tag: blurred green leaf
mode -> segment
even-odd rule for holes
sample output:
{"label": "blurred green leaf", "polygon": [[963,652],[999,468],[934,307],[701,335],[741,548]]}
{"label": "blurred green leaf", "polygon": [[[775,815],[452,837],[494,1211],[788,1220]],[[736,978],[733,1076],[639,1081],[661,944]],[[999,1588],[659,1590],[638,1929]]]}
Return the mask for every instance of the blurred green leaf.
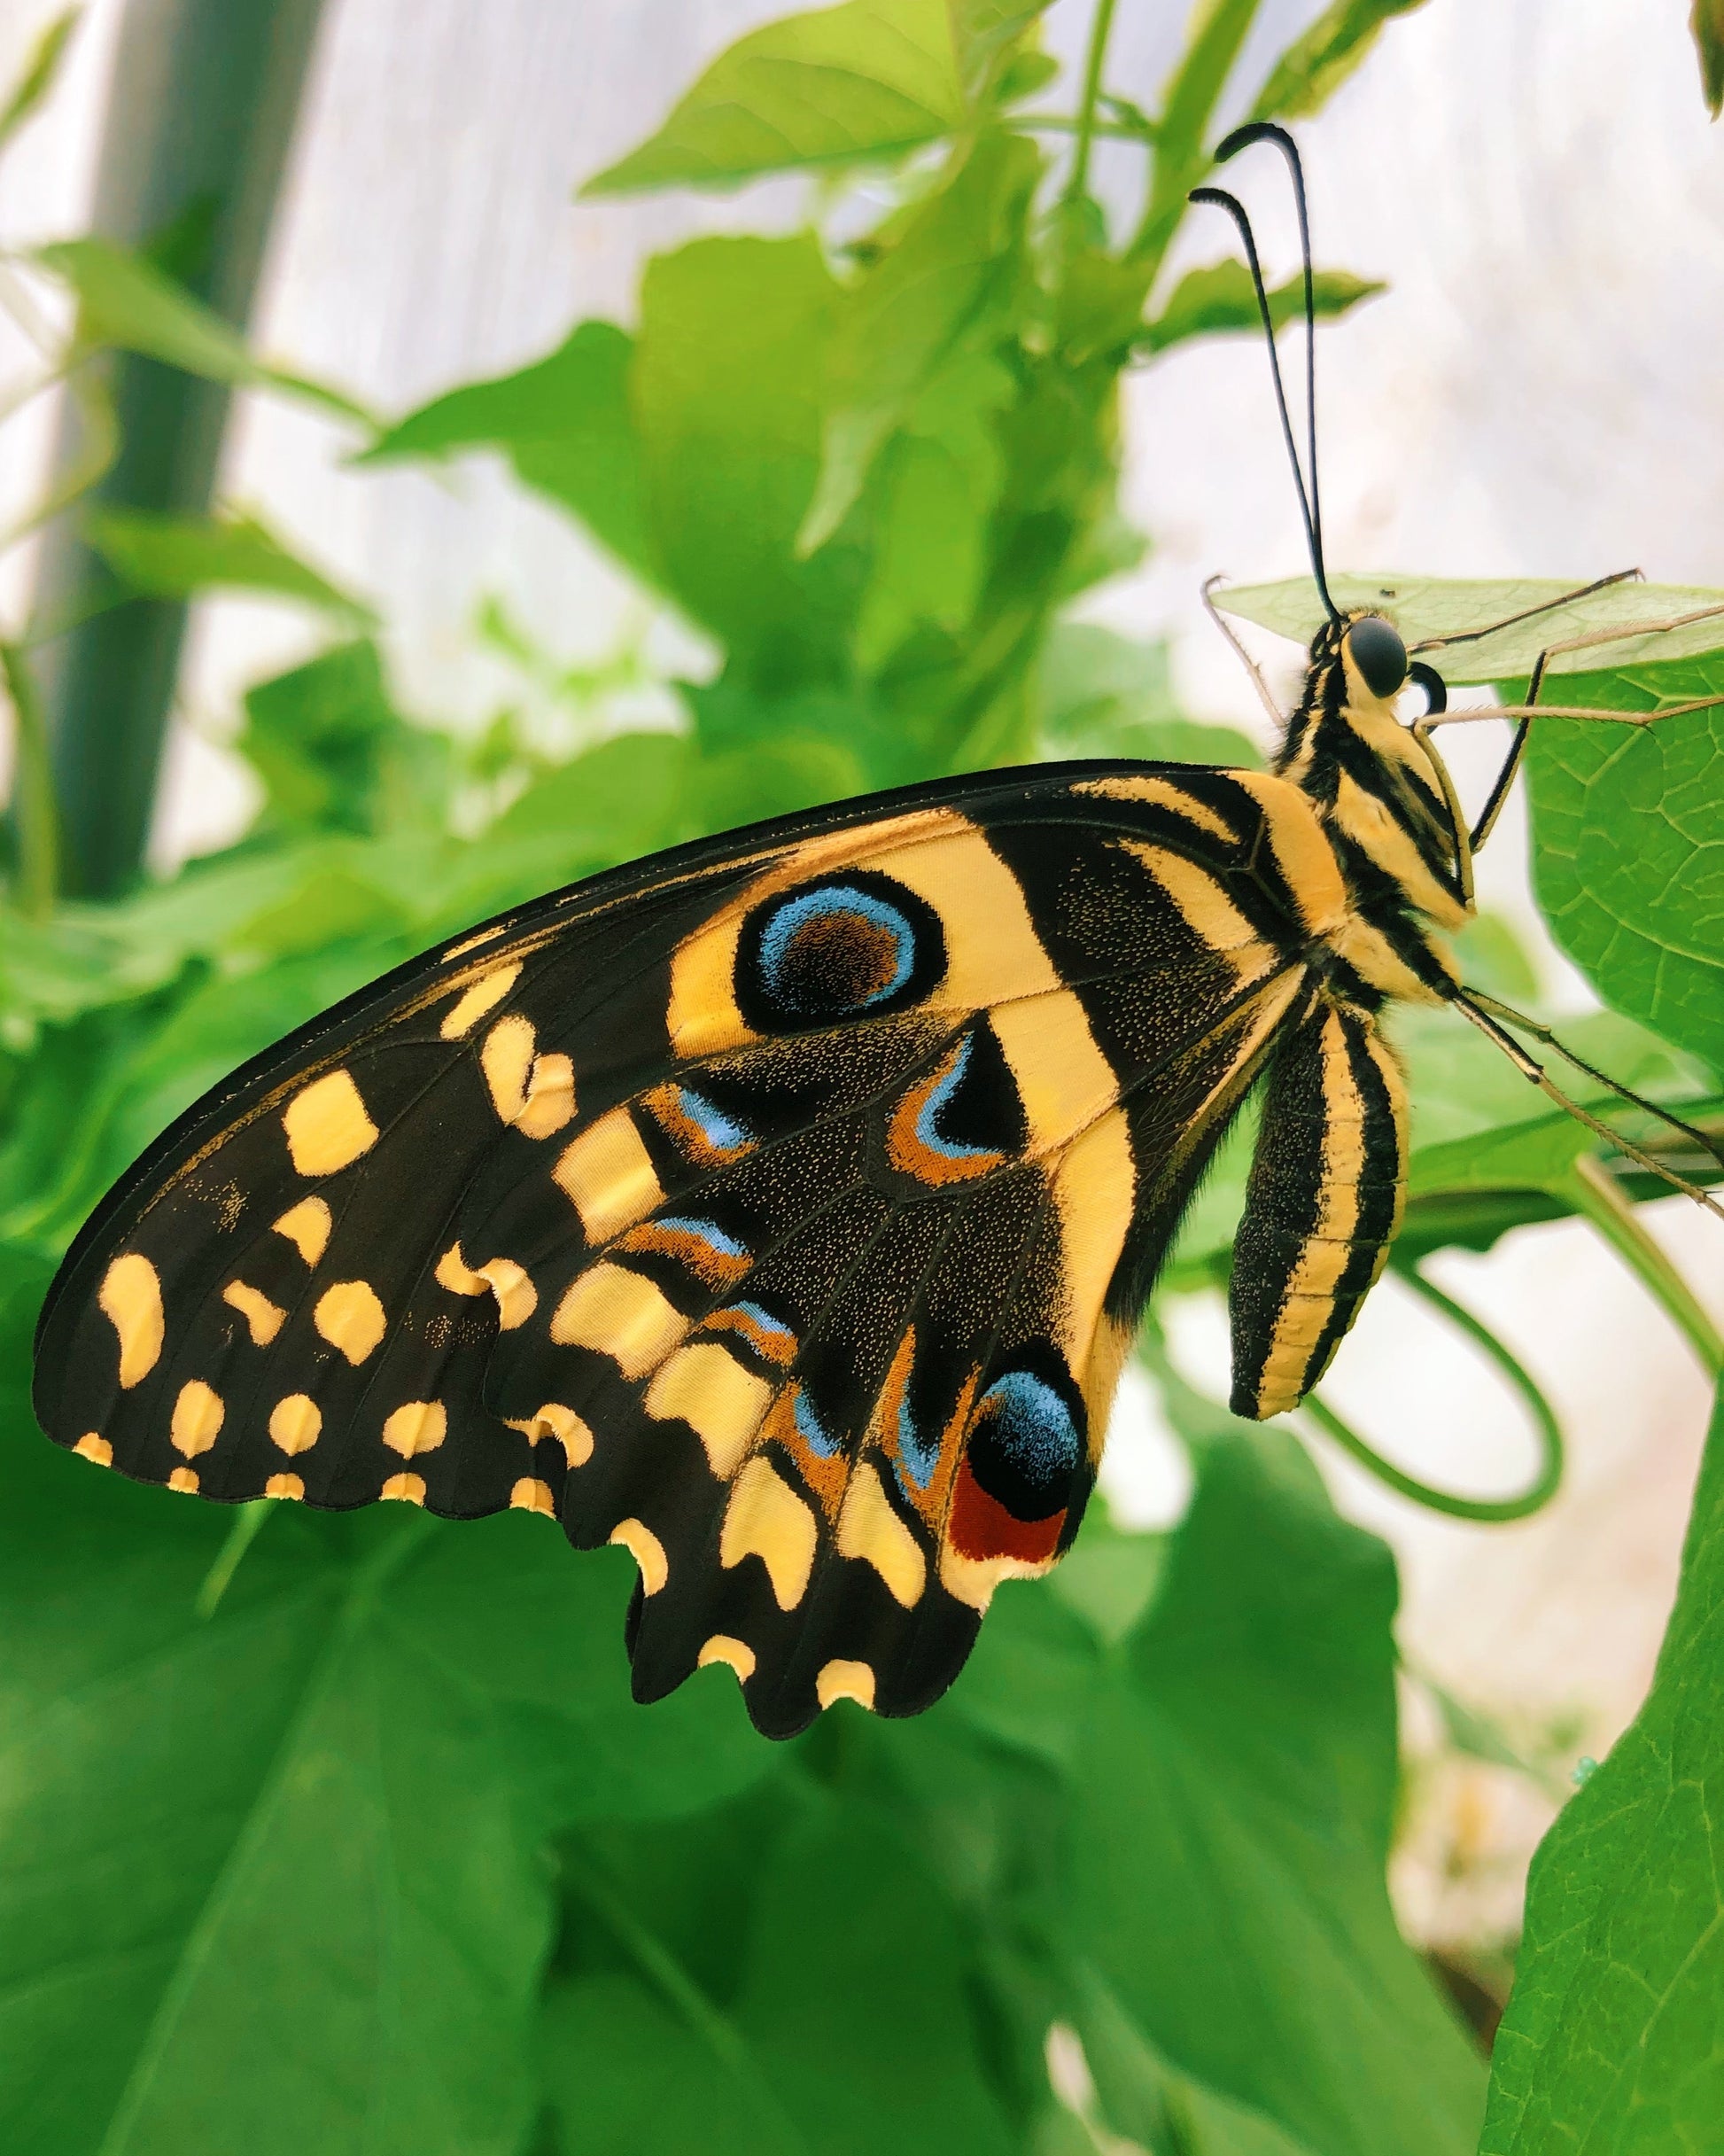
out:
{"label": "blurred green leaf", "polygon": [[354,463],[361,464],[415,457],[440,457],[478,448],[494,448],[508,454],[520,479],[575,513],[602,542],[638,574],[656,581],[653,549],[647,524],[641,453],[628,401],[628,375],[635,345],[627,333],[608,322],[581,322],[557,351],[514,374],[455,388],[388,427]]}
{"label": "blurred green leaf", "polygon": [[1097,625],[1065,622],[1055,625],[1043,648],[1033,686],[1044,752],[1051,757],[1185,761],[1258,769],[1262,759],[1251,741],[1233,728],[1197,723],[1185,715],[1174,693],[1166,645],[1138,643]]}
{"label": "blurred green leaf", "polygon": [[643,445],[649,523],[669,588],[686,611],[723,639],[740,673],[766,689],[839,676],[859,566],[841,547],[804,563],[792,551],[819,473],[828,354],[838,290],[812,235],[781,240],[708,238],[648,264],[632,394]]}
{"label": "blurred green leaf", "polygon": [[538,780],[491,826],[481,843],[488,849],[509,849],[525,840],[552,837],[566,846],[571,862],[619,862],[669,842],[678,833],[681,790],[690,753],[685,738],[666,733],[642,732],[622,735],[589,750]]}
{"label": "blurred green leaf", "polygon": [[1425,0],[1332,0],[1331,4],[1277,59],[1251,109],[1253,120],[1302,119],[1319,110],[1365,58],[1386,21],[1421,6]]}
{"label": "blurred green leaf", "polygon": [[151,597],[186,597],[207,589],[236,588],[299,600],[340,616],[349,623],[375,624],[376,617],[367,606],[335,586],[289,550],[256,519],[237,513],[215,518],[110,509],[90,516],[87,529],[89,543],[129,590]]}
{"label": "blurred green leaf", "polygon": [[645,1714],[632,1702],[619,1635],[630,1565],[614,1553],[577,1559],[545,1524],[512,1514],[453,1530],[386,1506],[351,1522],[283,1509],[269,1518],[213,1622],[195,1617],[192,1601],[232,1516],[97,1472],[38,1439],[21,1396],[31,1297],[9,1300],[0,1451],[0,1623],[8,1643],[4,1685],[0,2109],[8,2149],[412,2150],[514,2151],[532,2118],[538,1966],[548,1942],[549,1881],[537,1839],[570,1817],[676,1812],[734,1794],[771,1763],[728,1683],[693,1685],[664,1713]]}
{"label": "blurred green leaf", "polygon": [[1703,93],[1710,113],[1715,120],[1724,107],[1724,0],[1691,0],[1690,27],[1700,64]]}
{"label": "blurred green leaf", "polygon": [[636,192],[672,186],[726,186],[770,171],[889,158],[945,135],[962,124],[966,108],[951,12],[945,0],[845,0],[843,4],[768,23],[735,42],[708,68],[649,141],[584,184],[582,196]]}
{"label": "blurred green leaf", "polygon": [[[914,2156],[1003,2156],[1013,2145],[990,2088],[962,1928],[951,1903],[910,1848],[866,1804],[826,1800],[812,1790],[737,1836],[694,1822],[687,1833],[571,1850],[568,1868],[581,1972],[554,1992],[546,2030],[548,2075],[566,2147],[678,2156],[691,2144],[871,2156],[884,2144]],[[710,2116],[712,2139],[690,2122]]]}
{"label": "blurred green leaf", "polygon": [[305,399],[338,416],[375,427],[362,408],[328,386],[253,360],[239,335],[226,321],[147,261],[105,238],[90,237],[50,245],[37,251],[36,260],[71,285],[79,300],[79,337],[87,346],[120,347],[144,354],[204,378],[239,386],[267,387]]}
{"label": "blurred green leaf", "polygon": [[1724,1812],[1724,1403],[1714,1416],[1685,1546],[1676,1602],[1646,1704],[1596,1772],[1570,1799],[1534,1858],[1516,1983],[1496,2043],[1483,2156],[1542,2156],[1547,2150],[1704,2149],[1714,2144],[1724,2111],[1724,1915],[1718,1820]]}
{"label": "blurred green leaf", "polygon": [[447,743],[425,730],[409,728],[392,706],[376,644],[355,640],[250,689],[245,699],[246,722],[236,745],[263,782],[267,798],[262,827],[377,834],[391,824],[419,822],[439,827],[447,778]]}
{"label": "blurred green leaf", "polygon": [[[1724,791],[1724,705],[1633,728],[1551,719],[1534,722],[1527,756],[1537,892],[1556,939],[1610,1001],[1724,1072],[1724,852],[1719,845],[1720,799]],[[1642,712],[1712,693],[1724,701],[1724,653],[1711,658],[1579,676],[1563,685],[1563,701]]]}
{"label": "blurred green leaf", "polygon": [[964,344],[974,360],[986,361],[1008,331],[1004,315],[1023,270],[1024,215],[1040,169],[1039,152],[1022,137],[987,131],[968,148],[942,186],[920,204],[885,250],[842,292],[837,305],[819,486],[797,537],[798,550],[808,555],[821,548],[843,522],[885,441]]}
{"label": "blurred green leaf", "polygon": [[[1137,341],[1138,350],[1153,354],[1195,336],[1234,332],[1260,333],[1261,317],[1246,264],[1230,259],[1189,272],[1178,282],[1158,316],[1145,325]],[[1313,303],[1319,317],[1338,317],[1386,288],[1380,281],[1363,279],[1346,272],[1319,270],[1313,278]],[[1269,292],[1271,317],[1277,327],[1303,318],[1303,276],[1272,288]]]}
{"label": "blurred green leaf", "polygon": [[65,49],[82,14],[82,7],[74,5],[50,21],[37,37],[19,74],[0,108],[0,148],[4,147],[36,111],[54,86]]}
{"label": "blurred green leaf", "polygon": [[[1624,581],[1555,606],[1577,588],[1558,580],[1452,580],[1342,573],[1329,576],[1330,589],[1340,609],[1380,609],[1393,619],[1409,644],[1455,638],[1427,654],[1449,685],[1507,682],[1527,678],[1540,654],[1556,645],[1606,631],[1640,631],[1599,648],[1551,652],[1546,677],[1596,671],[1603,657],[1616,672],[1724,650],[1724,595],[1716,590]],[[1307,645],[1325,616],[1311,580],[1307,575],[1265,585],[1218,587],[1215,603],[1224,611]],[[1668,631],[1656,626],[1667,619],[1717,608],[1706,618]],[[1482,635],[1489,625],[1529,613],[1531,618]],[[1547,691],[1545,701],[1578,702],[1566,683],[1559,697]]]}
{"label": "blurred green leaf", "polygon": [[1152,2045],[1182,2072],[1330,2156],[1425,2156],[1472,2151],[1482,2086],[1481,2067],[1395,1929],[1384,1881],[1396,1780],[1392,1563],[1381,1543],[1334,1516],[1314,1470],[1292,1439],[1207,1410],[1197,1497],[1171,1550],[1165,1584],[1111,1682],[1100,1686],[1073,1773],[1073,1947]]}

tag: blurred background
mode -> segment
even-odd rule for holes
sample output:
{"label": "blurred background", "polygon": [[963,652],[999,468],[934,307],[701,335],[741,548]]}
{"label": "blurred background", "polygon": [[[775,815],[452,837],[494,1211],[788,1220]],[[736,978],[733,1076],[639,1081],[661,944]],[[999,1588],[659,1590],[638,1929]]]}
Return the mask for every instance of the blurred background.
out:
{"label": "blurred background", "polygon": [[[1386,281],[1387,291],[1321,338],[1319,398],[1329,559],[1338,569],[1591,580],[1632,564],[1666,582],[1724,586],[1714,323],[1724,272],[1724,165],[1680,27],[1602,0],[1435,0],[1389,27],[1363,69],[1303,132],[1318,261]],[[642,258],[703,229],[793,230],[805,214],[807,183],[770,181],[740,195],[577,203],[574,188],[651,130],[672,92],[779,0],[587,0],[577,9],[532,0],[325,0],[252,320],[256,348],[389,416],[540,355],[581,315],[630,322]],[[1442,1257],[1433,1277],[1488,1319],[1547,1389],[1572,1436],[1568,1485],[1535,1520],[1482,1529],[1417,1511],[1316,1445],[1342,1506],[1393,1542],[1402,1568],[1404,1657],[1549,1763],[1553,1792],[1444,1747],[1421,1697],[1409,1700],[1409,1806],[1395,1883],[1403,1920],[1418,1941],[1474,1951],[1515,1932],[1526,1861],[1575,1761],[1604,1752],[1643,1694],[1668,1604],[1710,1396],[1695,1358],[1658,1309],[1586,1227],[1521,1228],[1486,1257]],[[342,435],[303,407],[241,396],[228,430],[217,490],[382,615],[398,690],[408,709],[466,729],[537,693],[524,649],[586,673],[599,719],[672,713],[665,676],[711,672],[717,658],[485,455],[426,473],[344,469]],[[1088,597],[1088,615],[1138,638],[1166,637],[1180,701],[1196,715],[1266,732],[1248,682],[1198,604],[1204,576],[1271,579],[1301,568],[1300,533],[1257,345],[1199,340],[1133,376],[1127,397],[1128,506],[1153,544],[1146,564]],[[1329,1391],[1400,1463],[1437,1484],[1492,1495],[1526,1479],[1532,1439],[1514,1400],[1391,1279],[1340,1351]],[[254,806],[247,767],[226,751],[243,689],[327,640],[300,611],[223,597],[198,605],[182,671],[151,859],[162,868],[232,837]],[[92,0],[54,99],[8,160],[0,220],[14,250],[85,229],[121,9]],[[1145,1382],[1122,1399],[1106,1479],[1125,1520],[1160,1524],[1177,1513],[1183,1474]],[[1590,995],[1538,929],[1518,810],[1504,817],[1480,871],[1483,899],[1521,929],[1556,1008],[1587,1009]],[[1185,29],[1182,5],[1121,0],[1109,77],[1147,99]],[[1674,1198],[1645,1216],[1717,1318],[1724,1321],[1724,1249],[1715,1226]],[[1224,1391],[1225,1327],[1218,1302],[1193,1296],[1174,1312],[1175,1356],[1196,1379]],[[43,408],[8,430],[0,516],[33,498],[52,451],[53,414]],[[1243,179],[1275,275],[1293,266],[1292,219],[1271,160]],[[15,74],[55,0],[12,0],[0,17],[0,80]],[[1454,747],[1463,790],[1476,793],[1501,744],[1480,727]],[[1254,35],[1264,63],[1317,9],[1270,4]],[[1192,221],[1175,269],[1226,253],[1231,236]],[[1070,64],[1087,14],[1055,1],[1046,42]],[[23,608],[34,567],[27,548],[0,571],[0,607]],[[1291,693],[1298,653],[1261,640],[1277,690]]]}

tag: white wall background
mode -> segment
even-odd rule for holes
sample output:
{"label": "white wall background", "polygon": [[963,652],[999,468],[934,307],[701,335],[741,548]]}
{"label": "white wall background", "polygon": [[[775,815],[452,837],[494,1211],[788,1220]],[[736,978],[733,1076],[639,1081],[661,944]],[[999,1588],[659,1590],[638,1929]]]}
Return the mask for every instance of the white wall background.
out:
{"label": "white wall background", "polygon": [[[1388,30],[1363,70],[1303,136],[1319,260],[1388,280],[1389,292],[1323,339],[1320,387],[1326,527],[1337,566],[1441,573],[1591,576],[1636,563],[1658,579],[1724,586],[1724,451],[1714,342],[1724,322],[1724,135],[1707,124],[1680,8],[1622,7],[1618,0],[1435,0]],[[788,1],[330,0],[255,326],[261,349],[391,412],[540,354],[584,313],[627,320],[641,256],[702,229],[794,224],[802,186],[775,182],[731,200],[682,195],[588,207],[571,189],[641,136],[701,63]],[[1509,1529],[1473,1529],[1418,1513],[1325,1456],[1340,1501],[1393,1540],[1402,1561],[1409,1657],[1524,1732],[1572,1716],[1571,1750],[1602,1754],[1642,1693],[1668,1604],[1707,1404],[1695,1359],[1641,1289],[1580,1227],[1520,1231],[1487,1258],[1454,1257],[1435,1268],[1441,1283],[1487,1316],[1549,1389],[1573,1441],[1569,1486],[1538,1520]],[[343,471],[341,437],[317,417],[254,400],[232,430],[223,487],[385,614],[401,692],[422,712],[471,721],[513,689],[470,634],[479,601],[496,594],[551,651],[592,663],[632,641],[674,639],[565,524],[478,458],[447,478]],[[1157,542],[1151,564],[1097,598],[1091,611],[1131,634],[1167,634],[1192,707],[1254,727],[1249,687],[1197,609],[1202,577],[1285,575],[1302,564],[1260,350],[1246,342],[1189,349],[1132,380],[1128,399],[1129,505]],[[1515,1487],[1530,1459],[1518,1413],[1468,1357],[1386,1285],[1338,1359],[1332,1395],[1417,1474],[1473,1491]],[[1521,1864],[1549,1810],[1494,1771],[1447,1765],[1427,1787],[1399,1880],[1405,1911],[1428,1935],[1460,1942],[1512,1925]],[[164,861],[225,835],[246,810],[245,778],[220,748],[240,687],[313,647],[316,632],[290,611],[224,600],[199,612],[157,845]],[[91,0],[60,93],[0,168],[0,242],[13,248],[80,227],[120,0]],[[1122,0],[1110,80],[1148,105],[1184,13],[1169,0]],[[1175,1483],[1142,1397],[1133,1395],[1117,1428],[1114,1482],[1128,1506],[1165,1508]],[[1724,1233],[1675,1199],[1650,1217],[1712,1308],[1724,1319]],[[1276,160],[1262,152],[1239,170],[1273,266],[1290,268],[1292,230]],[[0,516],[38,484],[48,431],[29,416],[0,435]],[[1526,919],[1524,832],[1506,822],[1487,856],[1487,898]],[[60,0],[10,0],[0,16],[1,81]],[[1215,1312],[1196,1306],[1179,1323],[1180,1351],[1215,1382],[1224,1357]],[[1316,10],[1309,0],[1270,0],[1245,80]],[[1105,188],[1129,204],[1135,152],[1107,146],[1098,166]],[[1075,54],[1088,4],[1055,0],[1049,40]],[[1231,237],[1217,217],[1187,241],[1187,260],[1214,260]],[[0,608],[24,603],[27,557],[0,564]],[[25,370],[25,348],[0,337],[0,386]],[[1570,1004],[1585,993],[1549,953],[1549,985]]]}

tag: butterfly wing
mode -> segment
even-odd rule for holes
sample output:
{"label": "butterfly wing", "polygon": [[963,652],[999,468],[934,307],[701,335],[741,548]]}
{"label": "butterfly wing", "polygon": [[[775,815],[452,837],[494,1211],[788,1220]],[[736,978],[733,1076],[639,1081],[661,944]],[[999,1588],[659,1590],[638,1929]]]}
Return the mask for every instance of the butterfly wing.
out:
{"label": "butterfly wing", "polygon": [[1264,805],[1277,781],[1179,767],[1061,766],[915,789],[708,841],[555,895],[403,968],[252,1062],[182,1118],[109,1196],[67,1256],[39,1327],[37,1413],[58,1442],[136,1477],[234,1502],[268,1494],[339,1508],[392,1498],[462,1517],[514,1506],[557,1516],[575,1544],[625,1543],[641,1567],[629,1638],[637,1695],[655,1698],[711,1660],[734,1668],[757,1725],[787,1735],[841,1695],[905,1714],[938,1697],[962,1662],[997,1582],[1047,1569],[1077,1529],[1130,1332],[1197,1175],[1276,1038],[1309,1003],[1298,898]]}

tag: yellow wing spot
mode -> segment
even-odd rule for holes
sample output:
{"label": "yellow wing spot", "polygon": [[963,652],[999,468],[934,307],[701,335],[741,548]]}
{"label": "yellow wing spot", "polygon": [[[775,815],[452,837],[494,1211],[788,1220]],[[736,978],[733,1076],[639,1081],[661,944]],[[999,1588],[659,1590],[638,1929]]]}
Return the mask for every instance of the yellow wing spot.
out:
{"label": "yellow wing spot", "polygon": [[[509,993],[522,970],[520,963],[504,963],[483,973],[469,985],[446,1014],[439,1027],[440,1038],[448,1042],[464,1038],[480,1020]],[[447,954],[451,959],[488,938],[480,936]],[[501,931],[491,930],[490,936]]]}
{"label": "yellow wing spot", "polygon": [[626,1108],[618,1107],[604,1114],[564,1148],[552,1171],[553,1179],[575,1204],[588,1243],[595,1247],[605,1243],[650,1213],[664,1196],[647,1149]]}
{"label": "yellow wing spot", "polygon": [[417,1401],[407,1403],[394,1410],[384,1420],[382,1433],[383,1444],[407,1459],[436,1450],[444,1444],[447,1427],[447,1411],[440,1401]]}
{"label": "yellow wing spot", "polygon": [[557,1305],[551,1320],[550,1335],[555,1344],[583,1346],[605,1354],[616,1362],[625,1379],[635,1380],[659,1364],[687,1332],[689,1324],[651,1280],[625,1268],[601,1262],[578,1276]]}
{"label": "yellow wing spot", "polygon": [[345,1281],[333,1284],[320,1298],[314,1311],[314,1327],[327,1343],[339,1350],[354,1367],[363,1362],[383,1340],[386,1322],[384,1309],[373,1289],[365,1281]]}
{"label": "yellow wing spot", "polygon": [[727,1480],[739,1465],[771,1405],[773,1389],[770,1382],[748,1370],[719,1343],[703,1340],[681,1349],[662,1364],[648,1389],[643,1401],[648,1413],[661,1420],[680,1418],[687,1422],[700,1437],[714,1474]]}
{"label": "yellow wing spot", "polygon": [[575,1086],[572,1062],[566,1055],[554,1053],[535,1057],[524,1104],[512,1126],[532,1140],[541,1140],[555,1134],[572,1120],[575,1111]]}
{"label": "yellow wing spot", "polygon": [[532,1316],[539,1303],[537,1290],[524,1269],[510,1259],[496,1258],[478,1268],[467,1267],[457,1241],[440,1257],[433,1276],[438,1283],[452,1292],[470,1297],[490,1290],[495,1296],[500,1315],[500,1330],[515,1330]]}
{"label": "yellow wing spot", "polygon": [[721,1663],[731,1668],[742,1682],[746,1683],[753,1674],[757,1664],[756,1654],[747,1644],[731,1636],[719,1634],[709,1638],[699,1651],[696,1666],[704,1667]]}
{"label": "yellow wing spot", "polygon": [[138,1253],[128,1253],[113,1260],[106,1270],[97,1293],[98,1305],[115,1327],[120,1346],[119,1382],[122,1389],[132,1389],[152,1369],[160,1354],[164,1335],[164,1314],[159,1275],[151,1262]]}
{"label": "yellow wing spot", "polygon": [[198,1494],[200,1487],[199,1477],[196,1470],[187,1467],[177,1467],[171,1471],[166,1486],[175,1491],[185,1494]]}
{"label": "yellow wing spot", "polygon": [[848,1699],[870,1710],[874,1708],[876,1685],[874,1671],[867,1663],[854,1660],[835,1659],[825,1663],[816,1677],[816,1696],[821,1709],[828,1708],[839,1699]]}
{"label": "yellow wing spot", "polygon": [[520,1478],[513,1484],[509,1500],[510,1507],[540,1514],[555,1519],[556,1505],[549,1486],[544,1481],[532,1478]]}
{"label": "yellow wing spot", "polygon": [[221,1300],[245,1317],[252,1344],[266,1346],[272,1343],[285,1321],[286,1312],[261,1293],[237,1279],[223,1288]]}
{"label": "yellow wing spot", "polygon": [[536,1444],[546,1438],[555,1438],[563,1448],[568,1466],[571,1468],[581,1466],[594,1455],[594,1441],[592,1431],[584,1420],[567,1406],[554,1401],[543,1404],[532,1417],[524,1420],[505,1419],[508,1427],[519,1432]]}
{"label": "yellow wing spot", "polygon": [[497,1116],[506,1124],[513,1124],[524,1109],[527,1086],[536,1052],[536,1031],[531,1020],[516,1013],[501,1018],[487,1031],[480,1051],[480,1064]]}
{"label": "yellow wing spot", "polygon": [[423,1477],[413,1473],[399,1473],[386,1479],[379,1492],[379,1498],[385,1501],[400,1501],[423,1506],[426,1494],[426,1485]]}
{"label": "yellow wing spot", "polygon": [[840,1555],[869,1562],[878,1573],[895,1599],[903,1607],[911,1608],[920,1599],[926,1584],[927,1562],[920,1546],[889,1501],[874,1466],[864,1463],[851,1478],[838,1522],[836,1542]]}
{"label": "yellow wing spot", "polygon": [[213,1389],[202,1380],[191,1380],[182,1386],[175,1400],[170,1420],[170,1442],[188,1460],[207,1451],[214,1444],[225,1419],[224,1403]]}
{"label": "yellow wing spot", "polygon": [[278,1448],[290,1455],[297,1455],[316,1444],[322,1431],[322,1414],[315,1401],[301,1392],[283,1397],[270,1412],[268,1433]]}
{"label": "yellow wing spot", "polygon": [[440,962],[447,963],[493,940],[504,933],[505,924],[499,924],[482,930],[446,951]]}
{"label": "yellow wing spot", "polygon": [[292,1242],[307,1267],[315,1267],[324,1253],[332,1228],[332,1215],[327,1202],[320,1196],[310,1196],[299,1203],[273,1223],[273,1230]]}
{"label": "yellow wing spot", "polygon": [[752,1553],[765,1561],[776,1602],[786,1611],[797,1607],[806,1591],[817,1549],[818,1533],[813,1510],[782,1479],[765,1458],[757,1456],[749,1461],[736,1479],[726,1511],[720,1537],[720,1563],[729,1569]]}
{"label": "yellow wing spot", "polygon": [[301,1090],[286,1107],[283,1120],[293,1167],[300,1175],[329,1175],[351,1164],[375,1144],[380,1133],[369,1114],[356,1083],[346,1070],[336,1070]]}
{"label": "yellow wing spot", "polygon": [[304,1500],[305,1488],[302,1479],[295,1474],[279,1473],[269,1477],[266,1483],[263,1494],[268,1498],[289,1500]]}
{"label": "yellow wing spot", "polygon": [[113,1451],[111,1444],[93,1431],[82,1436],[72,1449],[78,1455],[99,1466],[111,1467],[113,1461]]}
{"label": "yellow wing spot", "polygon": [[649,1596],[662,1590],[668,1577],[668,1559],[659,1537],[639,1519],[630,1518],[618,1522],[609,1537],[610,1543],[627,1548],[637,1561],[644,1592]]}
{"label": "yellow wing spot", "polygon": [[992,1025],[1017,1086],[1029,1129],[1029,1151],[1037,1154],[1062,1145],[1075,1133],[1087,1129],[1119,1096],[1119,1078],[1096,1043],[1080,999],[1068,990],[1004,1004],[990,1013]]}

